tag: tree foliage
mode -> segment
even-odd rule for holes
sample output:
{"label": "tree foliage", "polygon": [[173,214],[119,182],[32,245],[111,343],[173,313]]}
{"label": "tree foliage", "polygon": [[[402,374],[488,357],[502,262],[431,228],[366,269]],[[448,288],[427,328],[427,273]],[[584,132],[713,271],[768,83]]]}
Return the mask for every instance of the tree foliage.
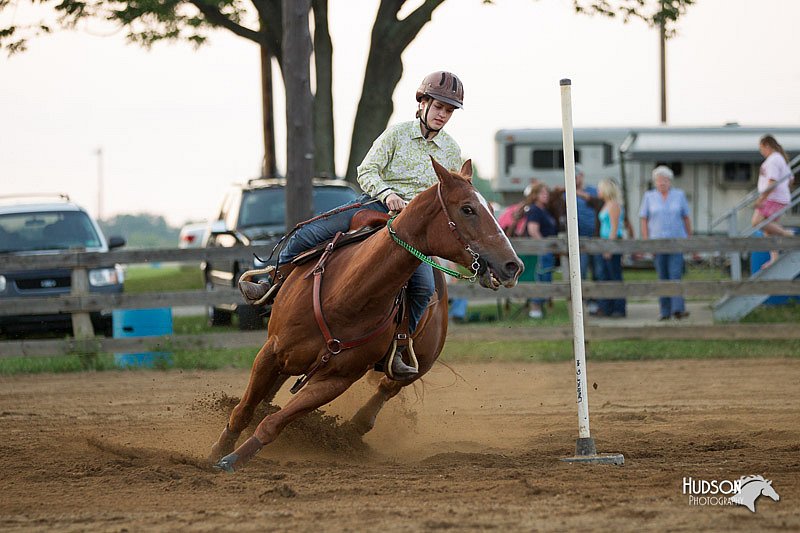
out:
{"label": "tree foliage", "polygon": [[675,25],[680,17],[684,15],[688,7],[694,4],[697,0],[573,0],[573,4],[577,13],[582,14],[605,16],[611,18],[621,17],[624,23],[628,23],[632,19],[642,20],[652,27],[664,25],[668,36],[675,35]]}
{"label": "tree foliage", "polygon": [[[55,20],[42,20],[24,24],[13,23],[0,29],[0,47],[12,54],[24,51],[29,39],[50,32],[55,28],[73,29],[85,20],[99,20],[123,28],[129,41],[148,48],[159,41],[187,41],[199,46],[207,42],[209,30],[221,28],[264,47],[283,70],[282,31],[282,0],[0,0],[0,13],[14,9],[19,2],[45,7],[55,16]],[[346,176],[353,181],[356,168],[374,140],[386,127],[393,111],[392,95],[403,73],[402,53],[431,19],[432,12],[446,0],[424,0],[402,19],[399,14],[409,0],[380,0],[371,36],[371,43],[352,134]],[[315,171],[334,174],[333,153],[332,47],[327,22],[327,0],[313,0],[312,11],[319,20],[315,25],[314,45],[322,52],[315,55],[317,80],[314,120],[318,164]],[[668,32],[674,31],[674,24],[696,0],[571,0],[577,13],[621,18],[626,22],[637,17],[651,25],[665,24]],[[500,0],[479,0],[487,5]]]}

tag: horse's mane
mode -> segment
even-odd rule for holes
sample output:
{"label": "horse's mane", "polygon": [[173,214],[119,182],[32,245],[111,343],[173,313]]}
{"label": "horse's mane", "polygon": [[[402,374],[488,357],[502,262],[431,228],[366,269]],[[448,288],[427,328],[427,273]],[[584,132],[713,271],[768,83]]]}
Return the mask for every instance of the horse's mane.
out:
{"label": "horse's mane", "polygon": [[744,476],[740,478],[740,485],[743,486],[751,482],[756,481],[769,482],[761,475],[753,475],[751,476]]}

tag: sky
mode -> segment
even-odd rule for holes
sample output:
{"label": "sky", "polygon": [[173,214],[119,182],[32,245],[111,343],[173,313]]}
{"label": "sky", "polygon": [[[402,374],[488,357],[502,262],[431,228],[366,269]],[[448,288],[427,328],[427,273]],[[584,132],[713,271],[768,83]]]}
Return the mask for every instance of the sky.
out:
{"label": "sky", "polygon": [[[66,193],[96,216],[101,205],[104,219],[117,214],[145,212],[164,216],[171,225],[211,218],[229,184],[258,176],[262,157],[259,57],[257,46],[222,30],[212,33],[208,44],[197,50],[185,43],[159,44],[148,51],[125,41],[124,31],[95,22],[32,40],[26,53],[0,57],[0,195],[36,192]],[[465,84],[465,108],[455,113],[446,129],[457,140],[482,177],[491,178],[495,171],[494,135],[498,129],[561,127],[559,79],[571,78],[574,127],[653,126],[660,124],[658,32],[639,21],[629,22],[574,14],[571,0],[497,0],[490,6],[479,0],[448,0],[434,12],[433,17],[403,54],[404,74],[394,93],[394,114],[389,123],[413,119],[415,108],[414,91],[427,72],[451,69]],[[678,23],[678,33],[667,45],[668,125],[699,125],[800,126],[800,61],[795,21],[800,20],[800,0],[699,0]],[[345,171],[353,120],[360,93],[377,0],[329,0],[330,26],[334,49],[334,98],[338,173]],[[279,172],[285,170],[285,108],[279,74],[276,69],[275,118]],[[0,26],[32,16],[25,3],[0,15]]]}

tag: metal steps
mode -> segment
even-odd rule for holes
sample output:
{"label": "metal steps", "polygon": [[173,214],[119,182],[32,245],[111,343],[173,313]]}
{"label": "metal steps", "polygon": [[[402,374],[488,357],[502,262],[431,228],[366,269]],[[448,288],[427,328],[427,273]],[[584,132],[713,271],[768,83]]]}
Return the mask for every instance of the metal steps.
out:
{"label": "metal steps", "polygon": [[[748,295],[744,296],[724,297],[713,305],[713,316],[716,321],[737,321],[744,317],[769,298],[769,295]],[[749,280],[791,280],[797,278],[800,274],[800,251],[794,251],[781,254],[776,262],[765,269],[760,270],[751,276]]]}

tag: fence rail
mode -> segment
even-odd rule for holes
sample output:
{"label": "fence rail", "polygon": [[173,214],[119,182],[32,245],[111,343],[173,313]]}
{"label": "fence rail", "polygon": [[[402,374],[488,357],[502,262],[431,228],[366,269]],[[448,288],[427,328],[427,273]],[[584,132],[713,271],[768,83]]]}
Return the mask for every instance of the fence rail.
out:
{"label": "fence rail", "polygon": [[[120,351],[145,349],[167,344],[173,347],[228,347],[255,346],[264,341],[265,332],[220,333],[135,339],[94,338],[90,322],[87,329],[88,313],[99,310],[211,305],[244,302],[236,289],[127,294],[94,294],[84,291],[85,284],[73,282],[73,294],[51,297],[25,298],[0,298],[0,315],[68,313],[73,317],[77,338],[62,340],[0,341],[0,357],[27,355],[54,355],[88,351]],[[71,252],[50,255],[0,256],[0,273],[26,269],[73,268],[73,280],[85,277],[88,269],[118,263],[193,262],[258,257],[267,258],[272,251],[271,247],[242,247],[237,248],[169,249],[114,251],[106,253]],[[583,285],[583,293],[586,298],[680,296],[699,296],[800,294],[800,280],[727,281],[588,282]],[[800,250],[800,237],[736,238],[721,236],[680,239],[611,241],[596,239],[581,239],[581,250],[588,253],[703,253],[750,252],[773,249]],[[779,325],[737,325],[685,326],[665,328],[587,327],[587,339],[643,338],[799,338],[794,329]],[[533,283],[493,292],[474,285],[456,284],[449,287],[450,295],[470,299],[493,298],[569,298],[570,291],[567,283],[537,284]],[[566,239],[513,239],[512,243],[519,254],[566,253]],[[503,328],[503,338],[568,339],[572,334],[570,328]],[[452,338],[458,338],[458,330],[454,330]],[[491,329],[481,328],[482,335]]]}
{"label": "fence rail", "polygon": [[[115,263],[126,264],[137,264],[163,262],[196,262],[204,260],[229,260],[241,258],[252,259],[254,254],[265,259],[270,256],[273,247],[257,246],[231,248],[159,249],[125,250],[116,250],[105,253],[93,252],[68,252],[49,255],[0,255],[0,272],[37,268],[95,268]],[[747,252],[777,249],[785,250],[800,249],[800,236],[755,238],[751,237],[698,236],[688,239],[618,240],[611,241],[602,239],[580,239],[580,251],[593,254],[606,253],[660,253]],[[526,239],[511,239],[511,243],[519,254],[567,253],[566,238],[549,238],[544,240]]]}

